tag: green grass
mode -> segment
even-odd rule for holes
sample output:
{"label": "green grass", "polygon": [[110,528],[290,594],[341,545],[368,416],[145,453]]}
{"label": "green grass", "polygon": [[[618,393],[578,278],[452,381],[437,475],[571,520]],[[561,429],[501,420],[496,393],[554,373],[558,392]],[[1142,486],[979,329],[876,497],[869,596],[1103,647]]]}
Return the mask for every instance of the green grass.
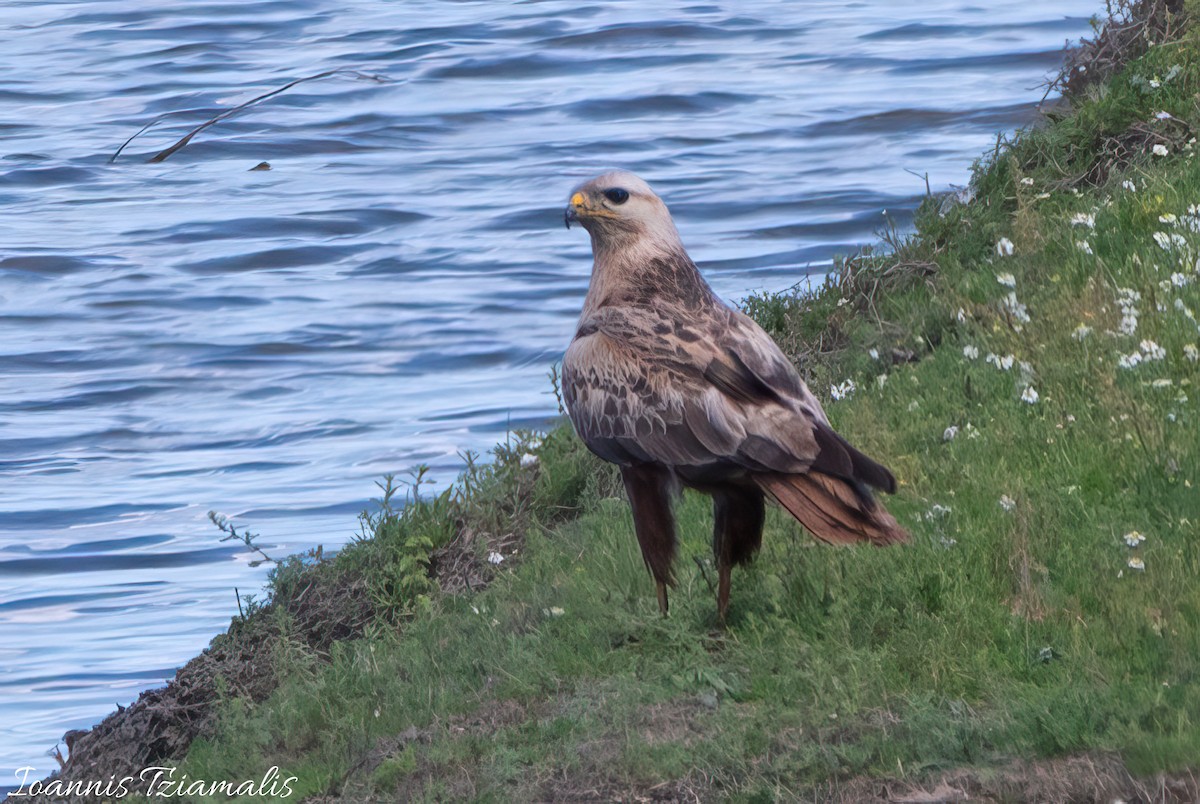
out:
{"label": "green grass", "polygon": [[[797,359],[820,397],[847,378],[858,386],[851,399],[825,404],[836,429],[894,469],[902,488],[887,504],[914,536],[911,546],[876,550],[819,547],[792,522],[773,511],[758,562],[735,573],[729,630],[716,630],[708,499],[688,493],[678,508],[683,542],[670,619],[661,619],[613,474],[589,456],[566,428],[502,447],[492,467],[472,467],[458,491],[370,519],[375,538],[350,546],[332,564],[367,578],[378,617],[364,637],[332,644],[327,659],[307,661],[279,651],[279,688],[264,704],[226,701],[215,738],[195,742],[181,770],[200,779],[254,779],[273,763],[299,778],[297,793],[389,798],[511,800],[689,789],[746,800],[802,796],[829,782],[864,774],[919,781],[949,767],[997,767],[1007,760],[1117,751],[1138,775],[1194,768],[1200,755],[1200,474],[1200,366],[1187,350],[1200,345],[1199,217],[1191,228],[1188,207],[1200,203],[1200,165],[1187,141],[1200,127],[1200,45],[1186,38],[1151,50],[1062,119],[1016,138],[977,166],[972,203],[951,206],[932,198],[917,215],[918,233],[889,255],[849,259],[818,295],[756,296],[745,305]],[[422,571],[432,552],[466,528],[493,536],[517,530],[519,548],[479,593],[440,594]],[[288,594],[312,569],[297,559],[276,572],[276,594]],[[1121,289],[1139,293],[1136,333],[1122,335]],[[1156,353],[1164,356],[1121,369],[1121,355]],[[1181,238],[1168,249],[1155,242],[1156,231]],[[1007,371],[986,361],[988,354],[1014,359]],[[1009,293],[1027,308],[1027,322],[1014,315]],[[1123,540],[1132,530],[1146,535],[1135,549]],[[1013,256],[997,255],[1002,237],[1013,243]],[[893,349],[919,359],[892,365]],[[520,466],[525,451],[539,456],[537,467]],[[1075,215],[1094,215],[1094,226],[1071,223]],[[1152,155],[1154,142],[1168,143],[1168,156]]]}

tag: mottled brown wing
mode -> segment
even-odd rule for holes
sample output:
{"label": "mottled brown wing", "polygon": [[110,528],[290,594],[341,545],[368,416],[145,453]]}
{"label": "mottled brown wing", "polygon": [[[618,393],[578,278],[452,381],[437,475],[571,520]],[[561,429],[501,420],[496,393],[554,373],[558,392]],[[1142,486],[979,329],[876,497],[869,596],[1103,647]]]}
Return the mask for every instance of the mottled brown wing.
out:
{"label": "mottled brown wing", "polygon": [[[720,464],[756,471],[799,472],[806,471],[819,452],[813,424],[785,395],[776,393],[737,352],[720,348],[725,338],[711,328],[699,339],[686,332],[681,338],[652,311],[629,315],[610,311],[584,324],[563,360],[563,399],[577,432],[594,452],[607,460],[624,465],[652,462],[678,467],[703,467]],[[724,326],[716,319],[707,322],[720,331]],[[749,358],[752,363],[763,362],[756,353]],[[794,393],[796,389],[788,384],[783,392]]]}
{"label": "mottled brown wing", "polygon": [[790,362],[766,332],[747,316],[731,309],[721,350],[733,367],[732,376],[725,381],[736,385],[740,393],[755,394],[758,401],[764,405],[777,400],[797,413],[800,420],[810,423],[818,449],[809,467],[813,470],[894,493],[897,483],[890,471],[855,448],[833,430],[819,402],[804,383]]}
{"label": "mottled brown wing", "polygon": [[[564,356],[562,374],[564,403],[576,431],[592,451],[606,460],[623,465],[652,462],[675,466],[700,465],[714,461],[714,452],[732,452],[735,439],[732,433],[701,440],[687,423],[688,412],[696,407],[695,398],[700,390],[678,372],[640,359],[628,345],[598,331],[574,340]],[[706,424],[701,430],[707,432],[715,429]]]}

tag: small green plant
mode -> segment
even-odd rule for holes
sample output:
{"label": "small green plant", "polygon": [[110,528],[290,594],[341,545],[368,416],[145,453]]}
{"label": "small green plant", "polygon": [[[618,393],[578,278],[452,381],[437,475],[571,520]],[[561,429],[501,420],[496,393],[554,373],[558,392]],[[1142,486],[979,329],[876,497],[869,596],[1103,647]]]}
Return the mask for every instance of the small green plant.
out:
{"label": "small green plant", "polygon": [[[367,578],[374,607],[383,618],[393,622],[405,619],[417,612],[428,610],[435,584],[429,575],[431,552],[452,540],[457,529],[455,488],[449,487],[434,496],[421,497],[421,486],[430,483],[428,466],[421,465],[410,471],[411,480],[407,484],[397,485],[394,475],[385,475],[383,482],[376,482],[382,495],[374,501],[376,510],[362,512],[359,517],[360,540],[371,540],[376,556]],[[396,495],[403,489],[405,493],[403,506],[395,506]]]}

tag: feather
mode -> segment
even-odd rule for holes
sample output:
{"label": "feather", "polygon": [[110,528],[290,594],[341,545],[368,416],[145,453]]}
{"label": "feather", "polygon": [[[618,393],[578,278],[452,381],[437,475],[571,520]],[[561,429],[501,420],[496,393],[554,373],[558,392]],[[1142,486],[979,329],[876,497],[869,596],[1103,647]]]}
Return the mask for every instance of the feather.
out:
{"label": "feather", "polygon": [[817,472],[790,475],[768,474],[755,475],[755,481],[762,490],[784,508],[819,540],[834,544],[849,544],[867,542],[879,546],[907,542],[910,537],[883,507],[873,501],[865,502],[859,492],[843,480]]}

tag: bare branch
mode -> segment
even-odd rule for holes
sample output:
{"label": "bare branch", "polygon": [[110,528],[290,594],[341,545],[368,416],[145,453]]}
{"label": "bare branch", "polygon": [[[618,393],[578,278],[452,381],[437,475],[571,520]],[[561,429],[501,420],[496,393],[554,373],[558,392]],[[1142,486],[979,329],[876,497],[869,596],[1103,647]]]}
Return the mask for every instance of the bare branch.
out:
{"label": "bare branch", "polygon": [[[296,79],[283,86],[258,96],[230,109],[226,110],[195,127],[173,145],[159,152],[149,159],[150,163],[162,162],[187,145],[198,133],[239,112],[303,83],[337,75],[349,76],[358,79],[385,83],[388,79],[381,76],[368,74],[345,68],[339,68]],[[113,163],[119,155],[133,140],[167,116],[163,115],[147,124],[122,144],[108,161]]]}

